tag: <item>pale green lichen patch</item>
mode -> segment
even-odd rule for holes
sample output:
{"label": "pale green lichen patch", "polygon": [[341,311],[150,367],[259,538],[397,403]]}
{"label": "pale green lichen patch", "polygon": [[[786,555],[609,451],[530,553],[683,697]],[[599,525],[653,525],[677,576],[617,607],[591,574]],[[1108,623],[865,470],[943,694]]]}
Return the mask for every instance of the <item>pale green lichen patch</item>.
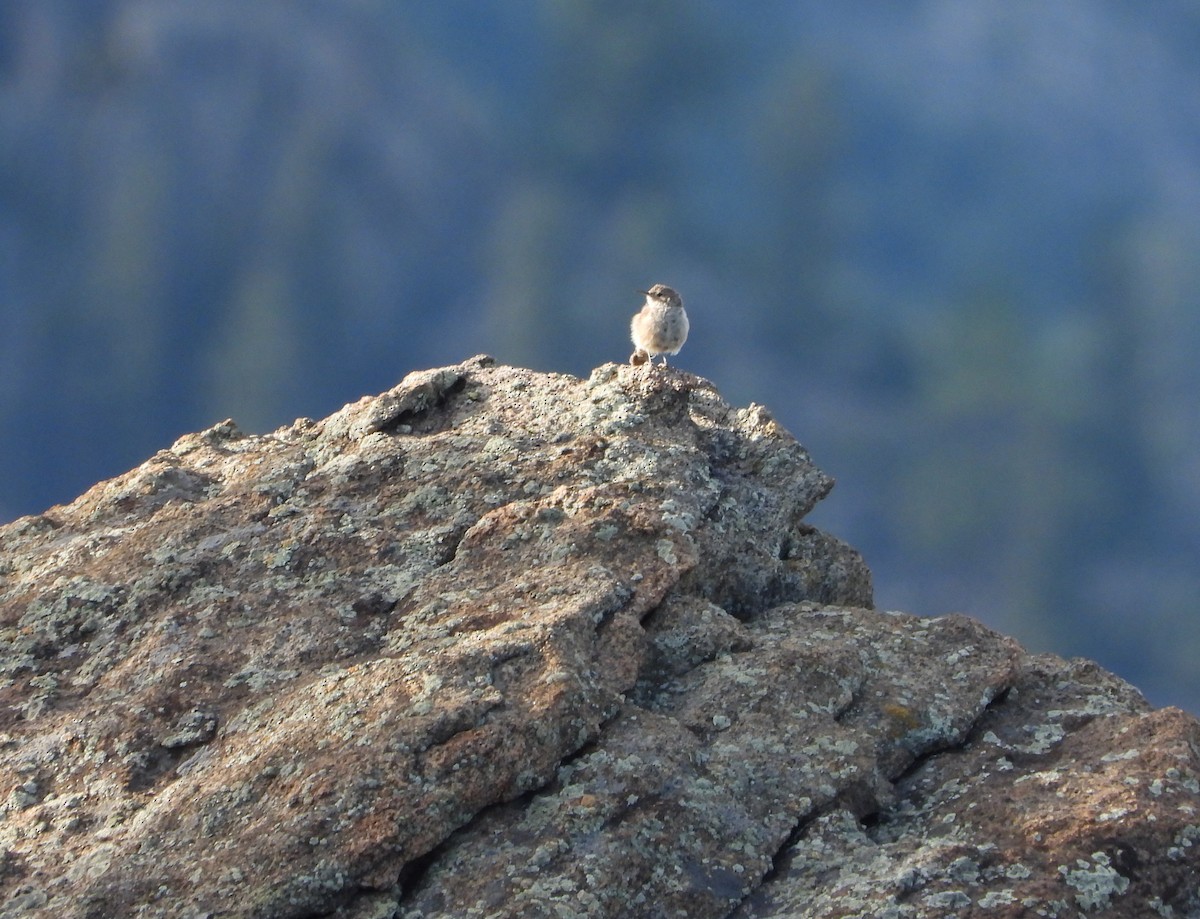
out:
{"label": "pale green lichen patch", "polygon": [[1097,852],[1092,854],[1090,860],[1079,859],[1071,866],[1060,866],[1058,870],[1066,883],[1076,891],[1074,898],[1079,907],[1085,910],[1091,910],[1109,907],[1113,898],[1125,893],[1129,887],[1129,879],[1114,869],[1106,852]]}

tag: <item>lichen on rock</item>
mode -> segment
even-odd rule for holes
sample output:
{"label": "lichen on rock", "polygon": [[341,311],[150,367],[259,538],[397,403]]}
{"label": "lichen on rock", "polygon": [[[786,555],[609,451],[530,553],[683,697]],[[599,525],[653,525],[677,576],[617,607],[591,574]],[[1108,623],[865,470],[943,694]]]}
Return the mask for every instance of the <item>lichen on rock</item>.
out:
{"label": "lichen on rock", "polygon": [[604,365],[586,380],[507,367],[483,358],[411,375],[390,391],[261,436],[244,434],[230,421],[193,435],[70,503],[0,529],[0,772],[6,783],[0,830],[0,917],[162,917],[707,916],[1194,915],[1197,907],[1198,725],[1181,711],[1152,711],[1135,690],[1091,664],[1035,656],[966,617],[925,618],[873,610],[869,570],[854,550],[804,521],[833,483],[763,407],[731,408],[708,382],[674,369]]}

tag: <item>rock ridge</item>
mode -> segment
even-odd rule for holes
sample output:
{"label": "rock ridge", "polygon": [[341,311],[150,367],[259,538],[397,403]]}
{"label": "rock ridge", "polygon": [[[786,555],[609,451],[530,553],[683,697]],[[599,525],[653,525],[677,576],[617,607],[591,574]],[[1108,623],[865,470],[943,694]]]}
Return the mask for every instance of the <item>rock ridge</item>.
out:
{"label": "rock ridge", "polygon": [[1200,916],[1200,725],[1183,711],[1151,708],[1135,689],[1090,663],[1034,654],[965,616],[931,618],[874,610],[869,569],[855,550],[803,521],[834,484],[764,407],[732,408],[706,380],[672,369],[602,365],[586,379],[501,366],[485,357],[410,375],[390,391],[261,436],[242,434],[231,420],[181,439],[129,473],[99,484],[71,503],[0,528],[0,816],[0,917],[483,917]]}

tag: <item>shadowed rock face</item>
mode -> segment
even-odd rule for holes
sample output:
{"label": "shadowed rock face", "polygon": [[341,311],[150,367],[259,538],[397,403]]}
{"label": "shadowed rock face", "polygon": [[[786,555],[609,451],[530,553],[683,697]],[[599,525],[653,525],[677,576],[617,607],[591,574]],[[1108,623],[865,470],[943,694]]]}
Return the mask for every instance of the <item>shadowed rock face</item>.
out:
{"label": "shadowed rock face", "polygon": [[1035,656],[965,617],[926,619],[871,610],[870,574],[854,550],[802,522],[833,484],[763,408],[731,409],[705,381],[676,370],[602,366],[587,381],[505,367],[482,358],[408,377],[392,391],[264,436],[242,436],[230,422],[191,436],[65,507],[0,528],[0,916],[88,917],[841,916],[1200,916],[1200,726],[1178,710],[1151,711],[1135,690],[1090,664]]}

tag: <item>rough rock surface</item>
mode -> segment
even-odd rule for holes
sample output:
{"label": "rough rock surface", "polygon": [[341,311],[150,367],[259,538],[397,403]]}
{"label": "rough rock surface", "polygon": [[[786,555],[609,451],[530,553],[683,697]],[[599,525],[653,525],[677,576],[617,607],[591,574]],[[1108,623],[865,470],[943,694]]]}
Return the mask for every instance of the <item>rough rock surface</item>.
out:
{"label": "rough rock surface", "polygon": [[47,917],[389,917],[1200,916],[1200,724],[1177,709],[1152,710],[1134,689],[1089,663],[1035,656],[965,617],[925,618],[873,611],[869,573],[855,551],[802,521],[833,484],[763,408],[731,409],[706,382],[681,371],[604,365],[587,380],[503,367],[482,358],[409,377],[391,391],[263,436],[243,436],[230,421],[192,436],[73,502],[0,529],[0,915]]}

